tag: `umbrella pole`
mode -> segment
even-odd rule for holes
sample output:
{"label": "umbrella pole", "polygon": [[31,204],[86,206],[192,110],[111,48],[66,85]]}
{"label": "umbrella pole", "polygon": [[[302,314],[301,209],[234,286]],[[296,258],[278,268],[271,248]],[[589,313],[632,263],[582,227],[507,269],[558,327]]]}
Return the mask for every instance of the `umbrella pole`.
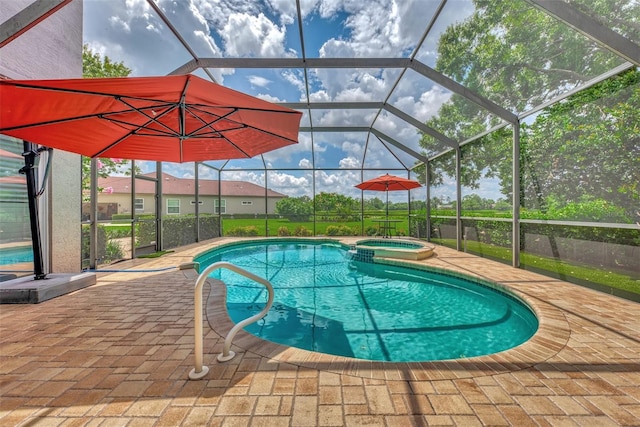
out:
{"label": "umbrella pole", "polygon": [[388,221],[389,217],[389,182],[385,183],[386,195],[386,218]]}
{"label": "umbrella pole", "polygon": [[28,198],[28,204],[30,219],[31,233],[34,263],[35,280],[41,280],[46,278],[44,271],[38,213],[37,192],[37,187],[35,175],[35,160],[38,154],[33,143],[24,140],[23,145],[24,150],[23,155],[25,161],[25,165],[19,172],[25,174],[26,178]]}

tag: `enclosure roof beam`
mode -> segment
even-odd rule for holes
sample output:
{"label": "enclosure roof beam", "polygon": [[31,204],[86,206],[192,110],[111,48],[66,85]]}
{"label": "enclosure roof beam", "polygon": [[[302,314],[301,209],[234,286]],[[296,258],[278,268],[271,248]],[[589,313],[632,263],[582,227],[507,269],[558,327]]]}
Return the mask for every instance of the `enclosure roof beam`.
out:
{"label": "enclosure roof beam", "polygon": [[[167,17],[160,7],[158,6],[154,0],[147,0],[147,3],[153,8],[156,13],[169,29],[178,40],[194,59],[197,61],[197,56],[196,52],[195,52],[173,24]],[[210,71],[204,68],[204,71],[209,77],[213,82],[218,83]]]}
{"label": "enclosure roof beam", "polygon": [[590,39],[596,42],[611,51],[640,67],[640,46],[616,32],[605,26],[588,15],[580,11],[573,7],[568,3],[560,1],[536,0],[525,0],[539,9],[566,24]]}
{"label": "enclosure roof beam", "polygon": [[417,128],[422,132],[429,135],[438,140],[452,147],[456,147],[458,145],[456,141],[450,138],[436,130],[428,126],[416,119],[402,111],[391,105],[385,103],[384,109],[394,115],[398,117]]}
{"label": "enclosure roof beam", "polygon": [[422,132],[427,134],[451,147],[457,147],[457,142],[400,110],[392,105],[381,102],[314,102],[309,104],[301,102],[286,102],[277,104],[294,109],[383,109],[403,120],[416,128]]}
{"label": "enclosure roof beam", "polygon": [[293,109],[377,109],[382,108],[384,104],[381,102],[313,102],[309,103],[301,102],[279,102],[276,104]]}
{"label": "enclosure roof beam", "polygon": [[403,58],[276,58],[200,58],[196,61],[190,61],[170,74],[181,74],[193,71],[195,66],[203,68],[242,68],[246,69],[267,68],[319,68],[323,69],[332,68],[410,68],[432,81],[484,108],[493,114],[511,123],[517,123],[517,116],[484,97],[477,94],[443,74],[414,59]]}
{"label": "enclosure roof beam", "polygon": [[322,127],[302,127],[302,125],[299,129],[300,132],[368,132],[372,129],[367,126],[342,126],[336,127],[332,126]]}
{"label": "enclosure roof beam", "polygon": [[411,60],[411,68],[415,71],[436,83],[463,97],[485,109],[497,116],[508,122],[515,124],[518,119],[516,115],[494,103],[488,99],[479,95],[448,77],[417,60]]}
{"label": "enclosure roof beam", "polygon": [[419,160],[425,162],[428,160],[426,156],[416,152],[400,142],[377,130],[366,126],[353,126],[351,127],[300,127],[300,132],[370,132],[374,135],[393,145],[406,153]]}
{"label": "enclosure roof beam", "polygon": [[36,0],[10,18],[0,24],[0,48],[9,43],[69,3],[72,0]]}
{"label": "enclosure roof beam", "polygon": [[420,161],[425,162],[429,161],[427,157],[411,149],[402,143],[381,132],[374,128],[372,128],[371,133],[383,140],[391,144]]}

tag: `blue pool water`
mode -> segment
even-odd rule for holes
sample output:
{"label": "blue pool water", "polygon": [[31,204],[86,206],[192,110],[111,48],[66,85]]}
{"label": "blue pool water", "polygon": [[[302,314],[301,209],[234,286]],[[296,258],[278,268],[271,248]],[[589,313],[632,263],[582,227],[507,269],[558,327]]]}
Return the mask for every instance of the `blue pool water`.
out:
{"label": "blue pool water", "polygon": [[4,248],[0,249],[0,265],[8,265],[20,263],[33,262],[33,252],[31,246],[22,246],[16,247]]}
{"label": "blue pool water", "polygon": [[[422,361],[452,359],[490,354],[514,347],[528,340],[537,330],[538,322],[531,310],[511,296],[465,279],[421,270],[349,261],[346,255],[347,249],[338,244],[324,244],[264,241],[231,246],[211,251],[196,258],[202,269],[218,260],[230,262],[270,281],[275,289],[274,304],[265,318],[247,327],[247,331],[264,339],[286,345],[324,353],[380,361]],[[232,320],[236,323],[259,312],[263,308],[267,298],[265,287],[222,268],[211,275],[227,284],[227,309]]]}

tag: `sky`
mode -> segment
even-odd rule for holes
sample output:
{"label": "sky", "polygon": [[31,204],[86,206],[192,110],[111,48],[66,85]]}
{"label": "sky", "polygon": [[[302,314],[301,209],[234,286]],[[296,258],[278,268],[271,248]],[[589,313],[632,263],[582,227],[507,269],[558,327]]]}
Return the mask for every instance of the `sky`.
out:
{"label": "sky", "polygon": [[[429,0],[300,0],[305,53],[307,58],[414,57],[429,66],[435,66],[438,36],[447,26],[465,19],[474,11],[468,0],[449,0],[424,43],[419,43],[440,1]],[[314,188],[312,164],[316,165],[314,192],[337,192],[359,198],[361,192],[353,187],[360,182],[387,172],[404,177],[416,161],[413,157],[370,134],[360,132],[300,132],[298,144],[267,153],[261,158],[209,163],[215,167],[225,166],[221,179],[243,179],[265,186],[264,165],[269,169],[267,186],[289,196],[312,195]],[[452,94],[410,69],[401,76],[399,69],[308,69],[308,93],[302,69],[210,69],[211,74],[218,83],[272,102],[292,102],[385,101],[423,123],[433,116]],[[301,58],[303,49],[297,18],[295,0],[156,0],[157,4],[199,58]],[[145,0],[85,0],[83,39],[90,49],[132,69],[132,76],[159,76],[169,74],[193,58]],[[417,152],[423,151],[419,144],[420,134],[413,126],[386,111],[335,109],[313,111],[304,115],[300,126],[372,126]],[[164,171],[180,177],[194,177],[194,165],[164,164]],[[199,177],[216,179],[220,177],[214,168],[200,166]],[[489,183],[477,192],[483,197],[496,198],[495,187]],[[390,194],[390,200],[407,201],[407,193]],[[146,173],[155,166],[138,162]],[[414,197],[424,199],[426,192],[420,188]],[[210,79],[201,69],[193,73]],[[365,197],[384,197],[366,192]]]}

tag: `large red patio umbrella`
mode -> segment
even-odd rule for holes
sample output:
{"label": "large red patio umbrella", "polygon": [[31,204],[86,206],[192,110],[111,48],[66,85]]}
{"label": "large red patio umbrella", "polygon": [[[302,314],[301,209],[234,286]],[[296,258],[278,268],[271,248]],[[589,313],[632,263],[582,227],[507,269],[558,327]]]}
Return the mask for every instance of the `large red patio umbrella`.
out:
{"label": "large red patio umbrella", "polygon": [[247,158],[297,142],[301,113],[224,87],[193,75],[174,76],[47,80],[0,80],[0,133],[43,145],[92,157],[101,157],[178,162]]}
{"label": "large red patio umbrella", "polygon": [[44,80],[0,80],[0,133],[25,140],[25,167],[20,171],[26,173],[32,226],[32,238],[39,240],[33,242],[36,279],[44,278],[41,262],[35,259],[40,245],[37,227],[37,200],[34,170],[35,159],[40,150],[31,143],[81,154],[92,158],[99,157],[176,162],[247,158],[297,142],[301,112],[282,107],[218,85],[193,75],[180,76]]}
{"label": "large red patio umbrella", "polygon": [[409,190],[420,187],[422,185],[417,181],[388,174],[360,183],[354,187],[358,188],[362,190],[385,191],[386,193],[386,215],[388,219],[388,192],[392,191]]}

